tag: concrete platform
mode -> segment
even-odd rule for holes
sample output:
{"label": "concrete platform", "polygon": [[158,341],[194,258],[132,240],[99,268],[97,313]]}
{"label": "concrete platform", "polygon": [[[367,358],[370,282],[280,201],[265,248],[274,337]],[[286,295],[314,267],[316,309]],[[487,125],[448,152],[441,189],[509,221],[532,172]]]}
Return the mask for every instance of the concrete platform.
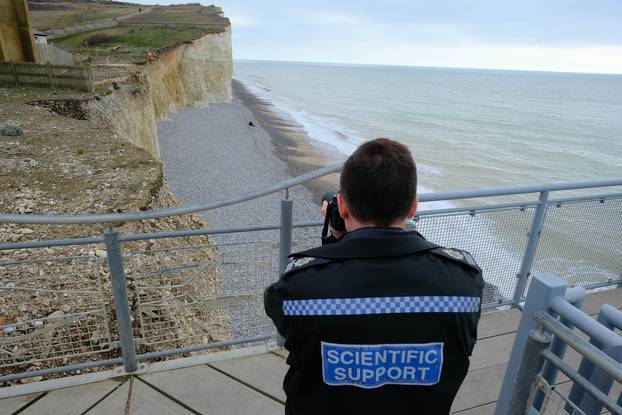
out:
{"label": "concrete platform", "polygon": [[[285,362],[286,352],[278,350],[271,352],[233,359],[223,360],[186,368],[115,379],[37,394],[17,397],[0,400],[0,415],[61,414],[111,415],[116,414],[150,415],[187,414],[264,415],[283,414],[285,398],[281,385],[287,366]],[[452,413],[463,415],[483,415],[492,414],[521,313],[517,310],[487,312],[482,318],[479,330],[479,339],[472,357],[469,373],[453,405]],[[607,303],[622,309],[622,289],[595,292],[587,297],[583,310],[592,315],[597,314],[602,303]],[[560,389],[569,386],[567,378],[560,377]]]}

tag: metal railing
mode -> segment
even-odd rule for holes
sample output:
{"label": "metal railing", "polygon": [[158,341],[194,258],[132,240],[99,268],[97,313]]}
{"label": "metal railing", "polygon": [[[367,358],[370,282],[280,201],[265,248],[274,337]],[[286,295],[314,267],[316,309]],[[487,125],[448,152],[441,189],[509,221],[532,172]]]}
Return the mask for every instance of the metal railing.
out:
{"label": "metal railing", "polygon": [[[612,387],[615,382],[622,386],[622,337],[614,331],[622,329],[622,311],[604,303],[596,321],[580,310],[586,290],[580,288],[567,289],[567,282],[552,274],[542,273],[535,277],[530,287],[495,411],[495,415],[552,414],[562,413],[588,415],[600,414],[604,408],[612,414],[622,414],[622,393]],[[565,359],[568,346],[576,352],[572,359]],[[560,371],[568,380],[562,382],[557,379]],[[573,328],[588,336],[589,341],[579,336]],[[578,365],[571,360],[577,361],[577,357],[581,360]]]}
{"label": "metal railing", "polygon": [[[0,330],[0,383],[123,364],[125,374],[148,369],[148,362],[210,349],[228,349],[274,340],[275,331],[263,311],[262,290],[283,272],[289,252],[319,245],[320,222],[293,223],[293,201],[288,197],[290,188],[340,170],[341,165],[334,165],[264,188],[209,203],[149,211],[95,215],[30,215],[0,214],[0,224],[110,224],[104,235],[69,239],[0,243],[0,252],[11,253],[0,257]],[[421,210],[409,225],[433,242],[470,251],[482,266],[486,283],[482,307],[517,306],[522,302],[533,271],[549,271],[572,276],[572,284],[591,288],[622,284],[622,263],[619,256],[622,231],[622,191],[552,199],[551,192],[622,186],[622,180],[615,180],[464,191],[420,195],[421,203],[538,194],[537,200]],[[284,190],[279,224],[221,229],[198,229],[163,232],[121,233],[113,225],[200,212],[248,201]],[[597,245],[589,250],[571,234],[586,228],[598,231],[589,238]]]}

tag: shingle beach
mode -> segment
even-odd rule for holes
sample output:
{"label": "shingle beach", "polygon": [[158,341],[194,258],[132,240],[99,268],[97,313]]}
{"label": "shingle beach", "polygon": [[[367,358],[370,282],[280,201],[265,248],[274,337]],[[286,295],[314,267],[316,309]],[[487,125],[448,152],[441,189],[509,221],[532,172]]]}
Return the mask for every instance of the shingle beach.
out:
{"label": "shingle beach", "polygon": [[[184,205],[210,202],[264,187],[329,164],[321,154],[310,146],[300,127],[269,110],[269,105],[247,91],[241,83],[234,81],[233,85],[234,95],[231,103],[213,104],[206,107],[183,107],[158,124],[158,133],[165,176],[174,194]],[[203,213],[211,229],[271,224],[278,224],[280,216],[279,208],[284,192],[240,204]],[[317,221],[321,219],[318,207],[320,192],[336,185],[333,177],[329,183],[319,181],[307,187],[299,186],[290,190],[290,196],[294,201],[294,222]]]}

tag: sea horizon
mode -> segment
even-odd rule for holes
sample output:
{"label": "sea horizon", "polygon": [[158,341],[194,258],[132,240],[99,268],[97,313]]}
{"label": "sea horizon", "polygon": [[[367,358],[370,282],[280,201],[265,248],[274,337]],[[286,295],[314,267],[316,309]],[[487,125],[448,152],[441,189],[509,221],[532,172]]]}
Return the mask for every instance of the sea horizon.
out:
{"label": "sea horizon", "polygon": [[[377,137],[392,138],[405,144],[411,151],[417,163],[419,193],[510,187],[538,184],[575,182],[619,178],[622,171],[622,120],[616,115],[622,113],[622,77],[487,70],[433,69],[330,65],[270,62],[237,62],[234,66],[235,76],[256,98],[280,119],[292,119],[286,125],[303,130],[312,144],[329,155],[340,154],[345,158],[362,142]],[[528,208],[517,224],[515,215],[492,210],[486,215],[475,215],[471,221],[451,220],[453,240],[433,240],[438,243],[471,248],[485,269],[496,269],[501,257],[505,268],[518,269],[533,208]],[[506,202],[533,202],[539,196],[531,194],[465,200],[422,203],[420,211],[478,206]],[[569,209],[567,215],[548,227],[548,237],[560,244],[573,237],[567,222],[582,222],[582,212]],[[572,258],[581,254],[582,247],[542,261],[559,265],[570,278],[578,278],[582,271],[572,267]],[[596,282],[611,277],[615,259],[603,259],[602,263],[585,265]],[[471,239],[473,227],[496,246],[495,254],[480,252]],[[496,287],[503,298],[510,298],[512,289],[503,281],[490,277],[486,280]],[[435,234],[428,221],[415,225],[424,236]],[[556,192],[556,197],[577,196],[585,194],[582,190]],[[622,191],[621,186],[609,191]]]}
{"label": "sea horizon", "polygon": [[233,59],[234,65],[236,62],[245,63],[257,63],[296,64],[326,66],[361,67],[396,68],[423,70],[458,71],[483,71],[507,73],[524,73],[581,76],[603,76],[622,77],[622,73],[602,72],[587,72],[565,71],[542,70],[528,69],[498,68],[447,66],[408,65],[392,64],[366,63],[331,62],[315,61],[296,61],[282,60],[260,59]]}
{"label": "sea horizon", "polygon": [[348,156],[360,143],[376,137],[394,138],[408,146],[417,160],[421,186],[427,191],[446,191],[491,187],[507,187],[537,183],[565,182],[617,178],[622,170],[622,120],[616,114],[622,114],[622,76],[559,73],[549,72],[379,66],[375,65],[347,65],[291,62],[253,61],[235,61],[234,77],[244,83],[252,93],[273,106],[276,111],[287,115],[304,129],[312,143],[326,152]]}

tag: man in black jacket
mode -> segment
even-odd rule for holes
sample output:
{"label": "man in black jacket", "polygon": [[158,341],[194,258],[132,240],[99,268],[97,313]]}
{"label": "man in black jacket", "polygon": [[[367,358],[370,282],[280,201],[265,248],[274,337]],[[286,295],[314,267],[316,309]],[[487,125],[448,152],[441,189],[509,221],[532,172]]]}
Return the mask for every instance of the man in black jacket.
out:
{"label": "man in black jacket", "polygon": [[265,309],[280,334],[286,339],[285,347],[289,352],[287,362],[290,367],[284,381],[287,414],[448,414],[455,396],[468,370],[470,356],[476,340],[483,283],[481,270],[468,252],[444,248],[427,241],[419,233],[403,230],[407,219],[415,214],[418,201],[416,194],[416,168],[408,148],[385,138],[362,144],[346,161],[340,178],[339,212],[345,222],[346,234],[332,231],[338,242],[292,255],[293,259],[279,281],[268,287],[265,293]]}

